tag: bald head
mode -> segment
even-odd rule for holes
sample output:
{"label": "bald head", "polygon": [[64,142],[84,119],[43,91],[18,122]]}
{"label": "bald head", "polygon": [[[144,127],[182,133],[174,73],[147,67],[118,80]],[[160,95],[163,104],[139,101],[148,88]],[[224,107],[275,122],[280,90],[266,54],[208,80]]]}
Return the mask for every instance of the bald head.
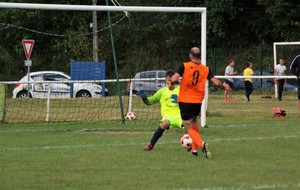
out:
{"label": "bald head", "polygon": [[200,60],[201,58],[201,53],[200,48],[196,47],[192,47],[194,48],[191,48],[189,54],[190,58],[192,61],[196,60]]}

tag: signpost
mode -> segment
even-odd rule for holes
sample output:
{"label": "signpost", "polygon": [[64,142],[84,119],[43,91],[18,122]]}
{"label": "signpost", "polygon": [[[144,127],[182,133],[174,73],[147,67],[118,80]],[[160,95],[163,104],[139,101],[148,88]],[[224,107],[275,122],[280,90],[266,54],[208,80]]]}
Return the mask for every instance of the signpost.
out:
{"label": "signpost", "polygon": [[[26,40],[22,40],[22,42],[26,58],[25,62],[25,66],[29,67],[28,68],[27,72],[28,78],[28,82],[30,82],[30,68],[32,65],[32,60],[31,62],[30,58],[34,44],[35,41],[33,40],[28,40],[24,39]],[[30,96],[30,92],[29,94],[30,88],[30,84],[28,83],[27,97],[29,98]]]}

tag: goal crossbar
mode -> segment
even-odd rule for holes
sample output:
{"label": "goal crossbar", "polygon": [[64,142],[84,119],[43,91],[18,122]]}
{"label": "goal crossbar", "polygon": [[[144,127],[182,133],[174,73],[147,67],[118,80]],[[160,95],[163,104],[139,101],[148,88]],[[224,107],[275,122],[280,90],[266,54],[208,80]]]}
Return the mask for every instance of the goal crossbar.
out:
{"label": "goal crossbar", "polygon": [[52,4],[45,4],[23,3],[0,3],[0,8],[5,8],[26,9],[36,9],[53,10],[57,10],[88,11],[119,11],[140,12],[191,12],[205,12],[207,8],[203,7],[161,7],[139,6],[105,6],[83,5],[74,5]]}
{"label": "goal crossbar", "polygon": [[277,46],[280,45],[300,45],[300,41],[296,42],[274,42],[273,45],[273,49],[274,63],[274,69],[277,64]]}

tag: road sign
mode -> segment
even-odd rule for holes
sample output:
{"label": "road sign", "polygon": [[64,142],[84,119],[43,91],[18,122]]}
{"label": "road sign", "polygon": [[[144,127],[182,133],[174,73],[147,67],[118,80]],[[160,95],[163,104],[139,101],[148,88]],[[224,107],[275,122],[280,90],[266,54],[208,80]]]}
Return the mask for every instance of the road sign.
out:
{"label": "road sign", "polygon": [[32,66],[32,61],[30,60],[25,60],[25,66],[30,66],[28,67]]}
{"label": "road sign", "polygon": [[35,41],[33,40],[22,40],[23,47],[25,52],[26,58],[28,60],[29,60],[31,55],[34,44]]}

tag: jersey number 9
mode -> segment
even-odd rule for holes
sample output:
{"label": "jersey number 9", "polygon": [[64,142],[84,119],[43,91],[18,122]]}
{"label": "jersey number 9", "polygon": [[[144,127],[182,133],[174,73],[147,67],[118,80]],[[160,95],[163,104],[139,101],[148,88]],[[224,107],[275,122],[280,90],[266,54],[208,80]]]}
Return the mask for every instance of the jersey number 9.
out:
{"label": "jersey number 9", "polygon": [[199,77],[200,75],[200,73],[197,69],[193,74],[192,85],[195,86],[198,84]]}

